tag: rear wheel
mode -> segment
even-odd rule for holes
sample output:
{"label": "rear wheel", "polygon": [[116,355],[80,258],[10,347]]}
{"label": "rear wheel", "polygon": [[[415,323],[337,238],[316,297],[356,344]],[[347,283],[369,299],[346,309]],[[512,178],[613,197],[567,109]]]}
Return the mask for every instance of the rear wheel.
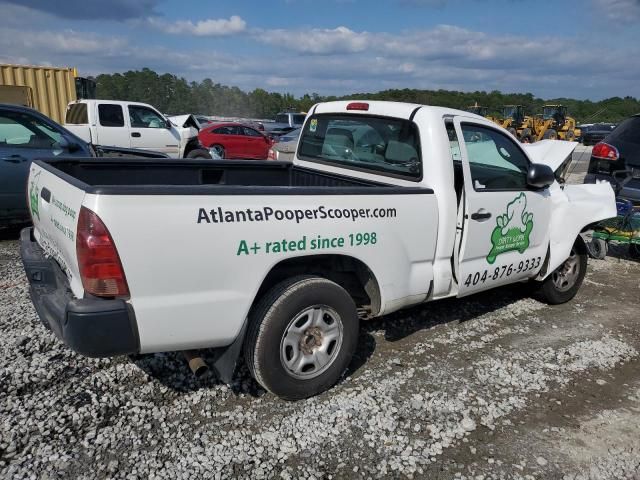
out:
{"label": "rear wheel", "polygon": [[533,143],[533,136],[531,130],[528,128],[526,128],[522,131],[520,139],[522,143]]}
{"label": "rear wheel", "polygon": [[512,135],[517,137],[517,132],[515,128],[511,127],[509,127],[508,130],[508,132],[512,134]]}
{"label": "rear wheel", "polygon": [[549,129],[547,130],[546,130],[543,136],[543,139],[549,139],[556,140],[558,137],[557,131],[553,129]]}
{"label": "rear wheel", "polygon": [[559,304],[564,303],[570,300],[575,296],[581,285],[586,274],[587,260],[587,252],[583,242],[579,239],[573,246],[569,256],[566,260],[543,281],[538,293],[544,301],[550,304]]}
{"label": "rear wheel", "polygon": [[574,141],[575,139],[575,134],[573,130],[568,130],[565,134],[565,140],[568,141]]}
{"label": "rear wheel", "polygon": [[245,360],[254,378],[268,391],[286,400],[297,400],[313,396],[326,390],[336,383],[350,362],[356,347],[358,335],[358,318],[355,303],[347,291],[337,284],[324,278],[308,276],[298,276],[284,281],[272,288],[259,302],[250,315],[250,324],[245,345]]}

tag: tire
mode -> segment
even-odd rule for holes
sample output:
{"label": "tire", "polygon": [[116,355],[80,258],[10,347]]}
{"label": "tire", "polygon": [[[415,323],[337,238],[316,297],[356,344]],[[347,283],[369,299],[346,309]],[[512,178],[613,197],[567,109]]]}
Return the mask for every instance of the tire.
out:
{"label": "tire", "polygon": [[517,132],[515,128],[511,127],[507,128],[508,132],[512,134],[513,136],[517,137]]}
{"label": "tire", "polygon": [[548,139],[557,140],[558,136],[557,131],[553,129],[549,129],[544,132],[543,139]]}
{"label": "tire", "polygon": [[533,136],[531,130],[532,129],[526,128],[522,130],[520,139],[522,143],[533,143]]}
{"label": "tire", "polygon": [[211,159],[211,155],[209,153],[206,149],[194,149],[187,154],[186,158],[195,159]]}
{"label": "tire", "polygon": [[640,244],[630,243],[629,246],[629,255],[634,258],[636,259],[640,259]]}
{"label": "tire", "polygon": [[569,258],[545,279],[539,289],[538,293],[542,300],[551,305],[566,303],[574,297],[582,284],[586,271],[588,253],[583,241],[579,238],[574,245],[571,250]]}
{"label": "tire", "polygon": [[569,130],[565,133],[565,137],[564,140],[569,141],[575,141],[575,134],[573,130]]}
{"label": "tire", "polygon": [[608,245],[606,241],[602,239],[597,238],[593,238],[590,242],[586,242],[586,246],[588,253],[592,258],[601,260],[605,258],[607,254],[608,250]]}
{"label": "tire", "polygon": [[[210,149],[217,153],[217,154],[220,158],[221,159],[225,159],[225,150],[223,146],[218,144],[217,144],[210,146]],[[212,156],[212,158],[216,158],[213,155]]]}
{"label": "tire", "polygon": [[268,391],[286,400],[299,400],[319,394],[335,384],[348,366],[356,348],[359,330],[359,321],[354,301],[345,289],[330,280],[311,276],[296,276],[278,284],[262,297],[249,316],[249,327],[244,348],[245,361],[254,379]]}

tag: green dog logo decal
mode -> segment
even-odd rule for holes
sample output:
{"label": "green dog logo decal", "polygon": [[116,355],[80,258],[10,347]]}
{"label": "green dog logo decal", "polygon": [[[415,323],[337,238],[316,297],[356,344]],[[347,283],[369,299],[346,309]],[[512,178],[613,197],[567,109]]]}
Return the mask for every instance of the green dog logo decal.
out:
{"label": "green dog logo decal", "polygon": [[33,218],[40,220],[39,213],[39,199],[40,195],[39,182],[40,172],[38,172],[30,182],[29,196],[31,213]]}
{"label": "green dog logo decal", "polygon": [[493,264],[498,255],[510,251],[517,251],[523,254],[529,246],[529,237],[534,225],[533,220],[533,214],[526,211],[527,203],[526,197],[524,193],[520,193],[516,198],[507,205],[506,213],[498,216],[496,220],[496,226],[493,231],[491,237],[492,248],[486,258],[489,264]]}

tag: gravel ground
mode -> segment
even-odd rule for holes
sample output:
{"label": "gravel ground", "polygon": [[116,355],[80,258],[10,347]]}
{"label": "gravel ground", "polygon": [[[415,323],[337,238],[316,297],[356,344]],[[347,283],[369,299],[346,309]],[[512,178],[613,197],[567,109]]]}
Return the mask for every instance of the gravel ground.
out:
{"label": "gravel ground", "polygon": [[550,307],[530,298],[525,287],[502,288],[462,300],[447,300],[400,312],[362,325],[359,351],[346,378],[332,390],[310,400],[293,403],[281,401],[255,385],[242,366],[230,388],[210,378],[194,379],[178,354],[163,354],[95,360],[75,355],[41,326],[31,306],[15,240],[0,243],[0,478],[32,479],[183,478],[380,478],[384,477],[450,479],[640,479],[640,324],[637,313],[640,265],[618,248],[604,261],[591,260],[587,278],[576,299],[565,305]]}

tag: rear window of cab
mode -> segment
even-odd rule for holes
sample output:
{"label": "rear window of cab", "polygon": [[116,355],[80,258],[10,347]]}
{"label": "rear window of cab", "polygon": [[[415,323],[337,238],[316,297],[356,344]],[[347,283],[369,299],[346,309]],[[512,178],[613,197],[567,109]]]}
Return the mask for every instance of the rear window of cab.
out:
{"label": "rear window of cab", "polygon": [[334,114],[318,114],[310,117],[305,124],[301,136],[298,152],[299,157],[303,160],[336,165],[345,168],[376,173],[394,177],[418,181],[422,179],[422,167],[419,138],[417,126],[411,121],[401,119],[364,115]]}

